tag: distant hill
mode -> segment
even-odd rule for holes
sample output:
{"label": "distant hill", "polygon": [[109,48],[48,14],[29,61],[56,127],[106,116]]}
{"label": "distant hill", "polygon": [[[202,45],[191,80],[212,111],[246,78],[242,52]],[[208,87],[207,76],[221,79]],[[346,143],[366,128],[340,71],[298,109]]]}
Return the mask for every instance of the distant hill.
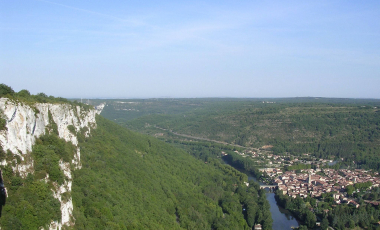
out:
{"label": "distant hill", "polygon": [[[371,168],[380,171],[380,161],[378,157],[380,153],[380,99],[350,99],[328,98],[309,98],[257,99],[188,99],[128,100],[108,101],[108,106],[103,110],[102,114],[118,123],[140,132],[153,135],[163,132],[160,128],[171,130],[178,133],[230,143],[248,147],[260,147],[266,145],[273,145],[272,151],[279,154],[287,152],[297,155],[304,153],[312,153],[315,157],[326,158],[343,158],[344,163],[353,167]],[[163,139],[168,138],[162,135]]]}

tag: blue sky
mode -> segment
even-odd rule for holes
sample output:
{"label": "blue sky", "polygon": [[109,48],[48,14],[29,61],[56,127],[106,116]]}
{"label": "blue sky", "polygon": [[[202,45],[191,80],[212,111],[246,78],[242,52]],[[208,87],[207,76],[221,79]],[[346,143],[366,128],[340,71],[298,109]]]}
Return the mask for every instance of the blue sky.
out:
{"label": "blue sky", "polygon": [[32,93],[44,92],[49,95],[68,97],[148,98],[153,97],[296,97],[309,96],[363,98],[380,98],[380,1],[167,1],[109,1],[83,0],[79,1],[65,0],[0,0],[0,81],[10,86],[16,91],[27,89]]}

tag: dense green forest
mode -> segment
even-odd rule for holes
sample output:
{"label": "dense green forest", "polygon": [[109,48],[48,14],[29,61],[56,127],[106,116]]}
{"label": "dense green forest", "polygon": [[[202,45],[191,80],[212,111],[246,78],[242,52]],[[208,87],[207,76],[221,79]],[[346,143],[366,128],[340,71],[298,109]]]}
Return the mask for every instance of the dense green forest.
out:
{"label": "dense green forest", "polygon": [[[94,130],[91,138],[81,144],[83,168],[74,172],[74,185],[72,194],[75,205],[76,229],[97,229],[107,227],[118,229],[212,229],[248,229],[255,223],[262,223],[265,229],[271,229],[271,219],[263,218],[262,213],[269,208],[265,198],[265,194],[260,193],[257,184],[253,183],[247,188],[242,182],[247,180],[247,176],[230,167],[215,160],[207,163],[197,159],[185,152],[162,142],[154,138],[137,134],[127,130],[101,117],[97,119],[98,128]],[[247,207],[248,214],[243,213],[242,206]]]}
{"label": "dense green forest", "polygon": [[[251,180],[248,187],[243,183],[248,181],[247,175],[238,171],[214,156],[205,158],[198,156],[195,151],[190,153],[149,136],[136,133],[100,116],[96,116],[97,128],[91,130],[89,138],[84,136],[85,130],[77,132],[69,128],[78,138],[82,165],[81,169],[75,169],[72,165],[73,183],[72,192],[63,194],[63,199],[72,199],[74,207],[73,213],[74,229],[251,229],[254,224],[261,224],[264,229],[272,229],[272,221],[264,190],[259,189],[259,185]],[[47,229],[52,220],[59,221],[61,216],[60,203],[53,195],[54,186],[63,184],[65,177],[58,161],[71,162],[76,149],[72,144],[59,138],[56,125],[53,121],[44,134],[37,139],[32,152],[26,157],[34,162],[34,173],[30,173],[24,178],[13,171],[12,167],[21,162],[21,158],[0,148],[0,160],[13,161],[12,165],[0,166],[3,174],[4,185],[8,190],[7,202],[3,209],[0,225],[2,229]],[[9,97],[22,103],[34,103],[39,101],[35,98],[23,99],[9,87],[2,87],[8,90],[2,97]],[[52,96],[49,100],[56,101]],[[58,98],[59,103],[65,103]]]}
{"label": "dense green forest", "polygon": [[347,165],[358,168],[368,168],[380,170],[380,161],[377,157],[380,153],[380,100],[311,98],[290,98],[286,99],[182,99],[130,100],[107,101],[108,105],[101,114],[133,130],[152,135],[164,133],[166,138],[170,138],[164,130],[170,130],[176,133],[220,141],[247,147],[260,147],[264,145],[273,145],[273,152],[279,154],[288,152],[294,155],[309,153],[319,158],[342,158],[345,163],[340,165]]}
{"label": "dense green forest", "polygon": [[[253,99],[180,99],[173,103],[174,99],[160,101],[161,108],[155,112],[153,108],[154,101],[143,101],[135,100],[131,103],[124,104],[111,101],[102,114],[106,116],[113,115],[113,120],[134,130],[154,136],[181,148],[199,158],[206,161],[220,158],[236,168],[256,176],[257,178],[270,183],[270,179],[264,177],[257,169],[257,162],[251,158],[242,156],[233,151],[247,149],[258,149],[265,145],[272,145],[271,151],[276,154],[282,155],[286,153],[296,156],[300,156],[307,153],[317,158],[335,159],[338,163],[330,167],[337,169],[349,167],[380,170],[380,109],[380,100],[375,100],[294,98],[290,99],[263,100]],[[380,218],[378,208],[364,202],[364,199],[378,199],[378,188],[368,192],[353,193],[353,198],[358,199],[360,204],[360,208],[345,204],[337,205],[333,202],[332,194],[326,193],[317,202],[315,198],[296,199],[277,193],[276,197],[279,204],[289,211],[301,221],[300,229],[309,229],[318,228],[315,222],[320,221],[322,229],[331,226],[337,229],[355,228],[378,229],[377,223]],[[309,164],[299,164],[287,166],[283,170],[297,170],[316,167]],[[136,115],[133,109],[138,107],[141,116]],[[348,187],[348,193],[357,186]],[[174,105],[181,108],[173,109]]]}
{"label": "dense green forest", "polygon": [[227,163],[235,168],[248,174],[254,176],[259,180],[265,180],[266,178],[263,174],[259,172],[256,161],[254,159],[243,157],[235,152],[237,150],[242,151],[243,149],[238,147],[230,146],[222,144],[214,143],[203,141],[183,141],[176,139],[168,139],[167,142],[175,146],[183,149],[191,154],[195,157],[207,162],[217,159],[221,160],[226,163]]}

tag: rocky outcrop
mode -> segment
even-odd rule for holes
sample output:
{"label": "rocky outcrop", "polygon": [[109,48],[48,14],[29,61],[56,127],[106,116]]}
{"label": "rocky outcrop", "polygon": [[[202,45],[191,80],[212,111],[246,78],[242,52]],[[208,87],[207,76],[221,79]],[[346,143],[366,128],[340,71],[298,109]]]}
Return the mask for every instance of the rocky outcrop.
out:
{"label": "rocky outcrop", "polygon": [[[10,100],[6,98],[0,98],[0,112],[6,121],[6,129],[0,131],[0,144],[4,151],[8,150],[21,158],[21,162],[17,163],[12,170],[19,172],[22,177],[26,177],[28,173],[33,173],[33,160],[29,154],[32,150],[32,147],[38,137],[44,134],[54,125],[60,138],[77,146],[78,142],[77,136],[68,128],[73,129],[77,132],[86,127],[87,132],[84,136],[88,136],[91,128],[96,128],[96,122],[95,118],[96,114],[101,112],[101,110],[90,109],[86,110],[79,106],[75,106],[68,104],[60,104],[38,103],[30,105]],[[57,223],[52,223],[51,229],[60,229],[64,225],[73,225],[72,213],[73,207],[71,198],[62,199],[62,194],[66,192],[71,192],[72,179],[70,165],[73,164],[75,168],[81,168],[80,155],[80,150],[78,147],[76,153],[72,162],[60,162],[60,166],[66,177],[66,181],[60,186],[57,185],[53,194],[61,203],[62,220]],[[12,163],[4,160],[1,164],[6,165]]]}

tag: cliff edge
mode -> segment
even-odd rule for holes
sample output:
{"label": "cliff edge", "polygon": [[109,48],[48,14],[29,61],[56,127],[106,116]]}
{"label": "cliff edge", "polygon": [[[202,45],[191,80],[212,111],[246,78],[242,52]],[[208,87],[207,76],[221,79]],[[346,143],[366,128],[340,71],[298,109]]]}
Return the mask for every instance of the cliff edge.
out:
{"label": "cliff edge", "polygon": [[[73,180],[71,170],[81,168],[80,151],[78,144],[77,132],[84,131],[84,136],[89,137],[91,129],[96,128],[96,114],[100,114],[101,110],[91,109],[86,109],[82,107],[64,103],[59,103],[55,104],[49,103],[26,103],[6,98],[0,98],[0,114],[6,125],[0,132],[0,144],[4,152],[12,153],[14,157],[3,159],[0,163],[3,166],[11,165],[14,173],[18,173],[22,178],[26,178],[29,173],[34,174],[34,162],[33,158],[30,154],[36,141],[36,139],[43,135],[54,131],[59,137],[67,142],[71,142],[76,151],[71,162],[66,162],[60,158],[59,165],[65,176],[64,182],[60,185],[54,182],[54,187],[53,191],[55,199],[58,199],[61,205],[61,220],[53,221],[50,225],[50,229],[60,229],[64,226],[73,226],[75,221],[72,215],[73,206],[71,197],[63,199],[61,194],[66,193],[70,194]],[[49,174],[46,174],[45,182],[49,180]]]}

